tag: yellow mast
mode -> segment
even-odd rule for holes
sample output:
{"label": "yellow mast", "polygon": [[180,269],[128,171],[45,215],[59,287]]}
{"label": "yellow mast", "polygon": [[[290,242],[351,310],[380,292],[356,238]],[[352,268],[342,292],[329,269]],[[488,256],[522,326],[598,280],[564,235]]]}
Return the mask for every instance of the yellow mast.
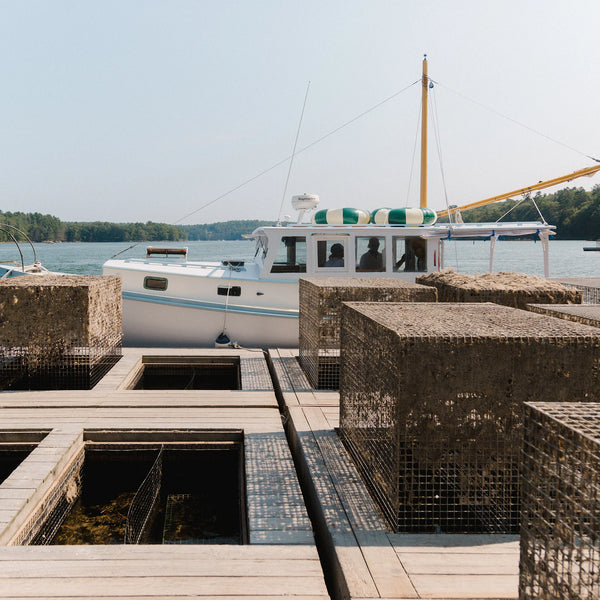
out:
{"label": "yellow mast", "polygon": [[422,76],[422,110],[421,139],[421,160],[420,183],[420,208],[427,208],[427,132],[428,110],[428,88],[429,82],[428,78],[427,57],[424,54]]}

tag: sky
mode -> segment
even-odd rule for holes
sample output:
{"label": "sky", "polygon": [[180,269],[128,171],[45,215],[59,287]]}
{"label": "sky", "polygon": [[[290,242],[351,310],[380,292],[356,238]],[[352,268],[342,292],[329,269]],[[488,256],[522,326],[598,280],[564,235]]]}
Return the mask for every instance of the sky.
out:
{"label": "sky", "polygon": [[[451,0],[51,0],[0,0],[0,210],[52,214],[64,221],[160,222],[190,224],[242,219],[276,220],[280,214],[293,215],[291,196],[303,193],[319,194],[322,208],[354,207],[368,209],[419,205],[419,149],[420,79],[423,54],[427,54],[431,80],[428,205],[436,210],[473,202],[596,164],[588,156],[600,158],[600,46],[598,42],[599,0]],[[590,189],[600,183],[600,174],[566,184]]]}

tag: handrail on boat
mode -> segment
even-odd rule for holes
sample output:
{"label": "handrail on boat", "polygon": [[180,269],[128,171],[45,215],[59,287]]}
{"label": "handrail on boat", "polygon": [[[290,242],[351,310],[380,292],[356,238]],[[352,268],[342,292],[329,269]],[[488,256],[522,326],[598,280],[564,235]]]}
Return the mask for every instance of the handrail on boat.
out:
{"label": "handrail on boat", "polygon": [[149,258],[155,255],[169,257],[169,256],[180,257],[186,259],[188,250],[187,248],[158,248],[148,247],[146,257]]}

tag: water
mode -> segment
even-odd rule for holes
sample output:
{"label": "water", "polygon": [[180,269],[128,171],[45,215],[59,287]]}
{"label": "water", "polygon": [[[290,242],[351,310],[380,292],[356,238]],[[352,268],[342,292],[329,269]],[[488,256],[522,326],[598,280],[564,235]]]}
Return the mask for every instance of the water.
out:
{"label": "water", "polygon": [[[37,259],[50,270],[76,274],[98,275],[102,273],[102,264],[116,254],[126,250],[120,257],[143,257],[147,246],[177,246],[172,242],[161,242],[153,243],[143,242],[130,249],[131,243],[70,243],[36,244]],[[594,246],[592,241],[560,241],[550,241],[550,276],[555,277],[600,277],[600,252],[583,252],[583,246]],[[498,241],[495,253],[495,271],[512,271],[543,276],[543,256],[541,243],[530,241]],[[445,242],[445,266],[466,273],[483,273],[489,271],[489,259],[490,243],[486,241],[458,241]],[[250,240],[237,241],[193,241],[181,243],[189,248],[188,259],[218,261],[225,258],[251,260],[254,255],[254,243]],[[0,247],[0,260],[21,260],[13,243],[2,243]],[[32,262],[32,252],[30,246],[22,246],[26,265]]]}

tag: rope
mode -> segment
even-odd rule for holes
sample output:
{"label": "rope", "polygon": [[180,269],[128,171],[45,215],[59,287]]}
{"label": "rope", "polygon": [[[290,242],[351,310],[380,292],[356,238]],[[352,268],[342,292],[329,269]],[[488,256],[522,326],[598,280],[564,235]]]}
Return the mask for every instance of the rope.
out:
{"label": "rope", "polygon": [[307,87],[303,105],[299,122],[291,157],[288,171],[283,192],[278,218],[277,225],[281,225],[281,218],[288,185],[292,167],[294,157],[296,153],[296,149],[299,136],[301,128],[302,122],[307,100],[310,86],[310,82],[309,80]]}
{"label": "rope", "polygon": [[545,219],[533,197],[531,197],[532,202],[536,209],[541,219],[544,224],[548,224],[547,223]]}
{"label": "rope", "polygon": [[142,242],[138,242],[134,244],[113,255],[110,259],[114,259],[114,258],[131,249],[139,245]]}
{"label": "rope", "polygon": [[414,170],[417,143],[419,138],[419,134],[421,117],[421,113],[422,109],[421,102],[419,102],[419,107],[417,120],[417,124],[414,141],[413,147],[413,151],[411,159],[411,167],[409,176],[409,180],[405,205],[408,207],[409,203],[410,193],[412,185]]}
{"label": "rope", "polygon": [[[438,155],[445,199],[446,207],[449,211],[449,203],[443,162],[441,146],[441,139],[439,127],[439,122],[437,108],[437,99],[434,91],[430,94],[432,106],[432,113],[434,129],[434,134]],[[449,217],[450,225],[453,225],[451,220]]]}
{"label": "rope", "polygon": [[233,270],[234,270],[231,264],[227,265],[229,272],[229,276],[227,286],[227,292],[225,305],[224,314],[223,327],[222,334],[226,334],[226,322],[228,311],[229,296],[230,296],[231,281]]}
{"label": "rope", "polygon": [[515,124],[552,142],[562,146],[574,152],[592,160],[600,164],[600,159],[596,158],[577,149],[565,143],[555,139],[524,124],[496,110],[481,103],[462,94],[461,93],[435,81],[434,83],[442,87],[468,101],[494,114],[510,121]]}
{"label": "rope", "polygon": [[528,196],[522,196],[524,197],[520,200],[514,205],[505,213],[494,222],[499,222],[506,216],[516,208],[528,198]]}
{"label": "rope", "polygon": [[[318,144],[376,109],[395,98],[409,89],[416,84],[421,82],[421,78],[397,92],[354,117],[306,146],[297,151],[296,155],[300,154]],[[178,224],[202,210],[231,194],[285,163],[293,157],[288,156],[287,157],[268,168],[262,171],[231,189],[177,220],[173,224]]]}

